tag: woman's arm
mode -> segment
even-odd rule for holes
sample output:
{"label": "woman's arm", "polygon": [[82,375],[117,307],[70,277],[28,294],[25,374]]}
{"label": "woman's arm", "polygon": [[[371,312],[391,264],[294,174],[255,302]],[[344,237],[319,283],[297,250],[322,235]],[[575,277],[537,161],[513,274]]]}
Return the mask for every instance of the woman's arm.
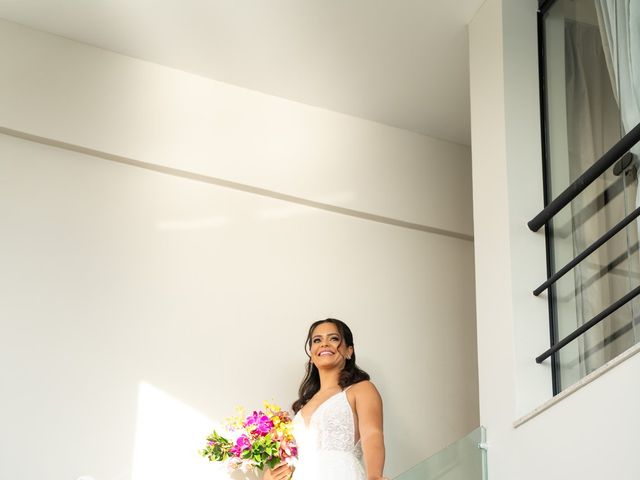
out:
{"label": "woman's arm", "polygon": [[365,381],[357,383],[353,386],[354,394],[355,408],[358,421],[358,427],[364,455],[364,460],[368,478],[370,480],[379,480],[383,478],[383,472],[385,457],[385,451],[383,429],[383,410],[381,397],[375,386],[370,381]]}

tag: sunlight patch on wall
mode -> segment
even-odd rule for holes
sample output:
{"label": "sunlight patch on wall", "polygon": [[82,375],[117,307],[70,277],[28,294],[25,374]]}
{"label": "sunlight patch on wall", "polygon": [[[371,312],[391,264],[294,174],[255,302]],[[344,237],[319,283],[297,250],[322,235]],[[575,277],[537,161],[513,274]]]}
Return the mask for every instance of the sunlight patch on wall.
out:
{"label": "sunlight patch on wall", "polygon": [[174,398],[149,383],[140,382],[138,390],[137,417],[133,459],[132,480],[174,480],[178,479],[201,480],[220,480],[230,478],[226,471],[221,465],[213,464],[198,454],[198,450],[204,446],[206,437],[216,425],[211,419],[193,408]]}

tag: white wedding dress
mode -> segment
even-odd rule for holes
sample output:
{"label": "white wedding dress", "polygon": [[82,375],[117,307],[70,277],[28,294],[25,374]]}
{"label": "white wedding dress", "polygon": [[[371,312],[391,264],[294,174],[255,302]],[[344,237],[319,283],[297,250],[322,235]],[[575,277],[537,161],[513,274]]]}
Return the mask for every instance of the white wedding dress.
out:
{"label": "white wedding dress", "polygon": [[354,416],[346,394],[345,389],[324,401],[313,413],[306,423],[304,418],[300,411],[293,418],[293,431],[298,447],[298,458],[292,480],[365,480],[366,477],[362,461],[362,451],[360,443],[355,441],[355,433]]}

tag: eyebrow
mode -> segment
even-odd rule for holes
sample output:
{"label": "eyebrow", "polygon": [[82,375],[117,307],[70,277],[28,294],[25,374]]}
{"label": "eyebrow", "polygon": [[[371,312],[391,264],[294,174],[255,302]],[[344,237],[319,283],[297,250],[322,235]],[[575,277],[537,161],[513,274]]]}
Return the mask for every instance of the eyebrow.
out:
{"label": "eyebrow", "polygon": [[340,337],[340,334],[336,332],[335,333],[331,333],[324,335],[320,335],[318,334],[311,337],[312,340],[316,338],[320,338],[324,336],[329,336],[334,335]]}

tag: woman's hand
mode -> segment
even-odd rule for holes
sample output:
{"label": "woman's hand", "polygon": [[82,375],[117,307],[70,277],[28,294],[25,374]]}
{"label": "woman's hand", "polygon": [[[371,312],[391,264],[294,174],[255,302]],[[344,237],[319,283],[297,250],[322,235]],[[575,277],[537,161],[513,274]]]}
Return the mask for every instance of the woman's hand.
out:
{"label": "woman's hand", "polygon": [[266,468],[264,473],[263,480],[287,480],[291,476],[293,471],[291,467],[287,463],[282,463],[277,466],[273,469]]}

